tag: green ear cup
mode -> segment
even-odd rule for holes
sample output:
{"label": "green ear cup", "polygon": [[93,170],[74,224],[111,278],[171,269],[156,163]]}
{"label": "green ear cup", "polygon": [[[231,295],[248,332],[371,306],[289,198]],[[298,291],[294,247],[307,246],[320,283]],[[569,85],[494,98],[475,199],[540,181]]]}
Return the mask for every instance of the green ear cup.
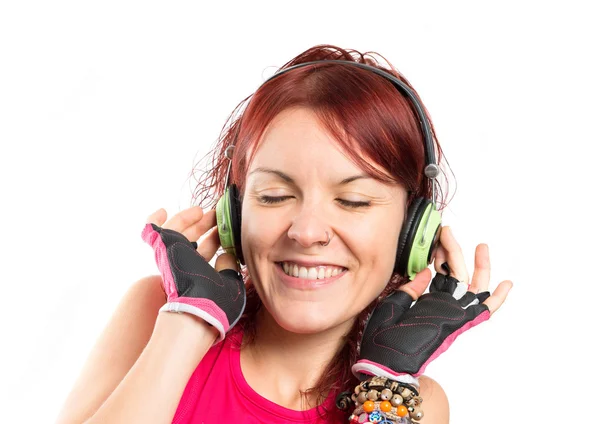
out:
{"label": "green ear cup", "polygon": [[[399,274],[412,280],[416,274],[428,266],[431,262],[433,253],[439,242],[439,236],[441,229],[441,216],[429,199],[421,197],[413,200],[406,214],[402,229],[399,236],[394,271]],[[428,216],[431,211],[431,214],[424,240],[423,235]]]}
{"label": "green ear cup", "polygon": [[235,245],[232,220],[231,215],[230,194],[229,196],[230,187],[228,187],[223,195],[217,203],[216,210],[217,226],[221,245],[227,253],[235,255]]}
{"label": "green ear cup", "polygon": [[[435,209],[433,204],[429,203],[420,218],[416,232],[411,244],[405,247],[411,249],[408,258],[407,273],[410,280],[413,280],[417,273],[426,268],[431,262],[433,254],[439,243],[439,238],[441,230],[441,214]],[[429,215],[429,221],[425,230],[425,225],[427,221]]]}
{"label": "green ear cup", "polygon": [[241,247],[241,203],[239,197],[239,192],[236,185],[230,185],[217,203],[216,208],[216,213],[218,232],[221,245],[226,252],[234,255],[241,264],[245,265]]}

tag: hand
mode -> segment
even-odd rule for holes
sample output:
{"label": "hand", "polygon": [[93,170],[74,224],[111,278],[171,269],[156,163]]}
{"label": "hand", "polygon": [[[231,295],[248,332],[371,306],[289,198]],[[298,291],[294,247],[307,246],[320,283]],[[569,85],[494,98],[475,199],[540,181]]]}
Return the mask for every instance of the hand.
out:
{"label": "hand", "polygon": [[[490,263],[488,246],[482,243],[476,246],[473,277],[470,281],[465,260],[460,246],[454,237],[449,226],[445,226],[441,229],[440,244],[434,255],[434,268],[438,273],[447,274],[466,284],[458,289],[462,291],[467,291],[477,294],[488,290],[490,279]],[[417,300],[425,291],[431,281],[431,270],[427,268],[417,274],[413,280],[398,288],[411,296],[413,300]],[[497,287],[488,299],[483,303],[488,306],[491,315],[497,311],[504,302],[512,286],[512,281],[504,280]]]}
{"label": "hand", "polygon": [[[491,295],[486,291],[489,284],[490,272],[490,263],[487,245],[481,244],[477,246],[475,256],[475,268],[472,284],[468,286],[468,276],[460,247],[447,227],[442,227],[441,246],[435,256],[435,266],[438,273],[432,282],[430,293],[423,295],[431,276],[431,271],[426,269],[417,274],[416,278],[385,299],[378,305],[367,323],[362,341],[359,361],[352,368],[355,375],[362,379],[369,375],[379,375],[418,386],[416,377],[422,374],[429,363],[446,350],[461,333],[486,320],[503,304],[513,283],[508,280],[503,281]],[[457,271],[459,277],[467,281],[461,282],[451,274]],[[451,270],[450,275],[441,274],[442,270]],[[411,304],[418,298],[417,302],[411,308]]]}
{"label": "hand", "polygon": [[[166,223],[166,211],[160,209],[148,217],[147,223],[142,233],[142,238],[155,250],[155,259],[162,277],[164,291],[167,297],[167,303],[159,311],[185,312],[198,316],[216,328],[220,334],[219,340],[223,339],[227,331],[235,325],[241,316],[245,307],[246,295],[242,277],[237,270],[237,264],[233,255],[223,254],[218,257],[214,268],[204,259],[213,257],[219,245],[214,209],[204,214],[200,207],[194,207],[181,212]],[[199,244],[196,241],[211,228],[213,228]]]}

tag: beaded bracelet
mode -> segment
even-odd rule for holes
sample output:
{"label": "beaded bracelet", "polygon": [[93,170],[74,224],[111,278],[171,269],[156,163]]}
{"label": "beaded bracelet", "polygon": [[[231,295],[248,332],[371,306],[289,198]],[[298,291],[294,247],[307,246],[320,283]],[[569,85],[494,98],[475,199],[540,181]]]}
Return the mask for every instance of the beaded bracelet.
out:
{"label": "beaded bracelet", "polygon": [[[401,383],[384,377],[375,376],[356,385],[354,392],[350,398],[355,405],[355,409],[349,418],[350,424],[375,423],[388,423],[417,424],[424,414],[420,406],[423,400],[414,387],[405,383]],[[345,402],[338,397],[339,404],[349,403],[347,398]]]}

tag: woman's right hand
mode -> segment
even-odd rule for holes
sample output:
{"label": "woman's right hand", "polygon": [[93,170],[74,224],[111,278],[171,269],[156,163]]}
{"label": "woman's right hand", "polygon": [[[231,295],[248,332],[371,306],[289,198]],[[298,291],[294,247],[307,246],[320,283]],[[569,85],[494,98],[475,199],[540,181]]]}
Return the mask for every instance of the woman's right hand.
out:
{"label": "woman's right hand", "polygon": [[[219,240],[216,225],[215,211],[211,210],[205,214],[200,207],[193,207],[179,213],[168,221],[165,209],[160,209],[148,217],[146,225],[141,236],[155,251],[155,259],[162,277],[162,284],[167,297],[167,302],[159,311],[184,312],[198,316],[219,330],[221,340],[240,318],[245,307],[246,297],[245,288],[242,277],[237,270],[237,263],[232,255],[223,254],[218,257],[215,264],[216,270],[207,261],[213,257],[219,245]],[[201,242],[195,242],[205,235]]]}

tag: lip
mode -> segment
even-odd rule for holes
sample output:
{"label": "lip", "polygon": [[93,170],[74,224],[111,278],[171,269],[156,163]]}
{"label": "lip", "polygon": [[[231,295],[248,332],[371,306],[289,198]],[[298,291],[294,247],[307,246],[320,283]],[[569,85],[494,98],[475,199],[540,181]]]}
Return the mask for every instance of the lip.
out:
{"label": "lip", "polygon": [[280,262],[276,262],[278,263],[274,263],[276,270],[277,275],[286,286],[294,289],[305,290],[312,290],[322,288],[330,285],[346,274],[347,269],[335,276],[327,278],[314,280],[294,277],[287,275],[283,270]]}
{"label": "lip", "polygon": [[311,267],[324,266],[337,267],[346,269],[346,267],[336,264],[326,262],[310,261],[306,261],[290,259],[285,259],[281,260],[275,262],[279,264],[280,264],[284,262],[290,262],[298,265],[299,266],[303,266],[307,268]]}

